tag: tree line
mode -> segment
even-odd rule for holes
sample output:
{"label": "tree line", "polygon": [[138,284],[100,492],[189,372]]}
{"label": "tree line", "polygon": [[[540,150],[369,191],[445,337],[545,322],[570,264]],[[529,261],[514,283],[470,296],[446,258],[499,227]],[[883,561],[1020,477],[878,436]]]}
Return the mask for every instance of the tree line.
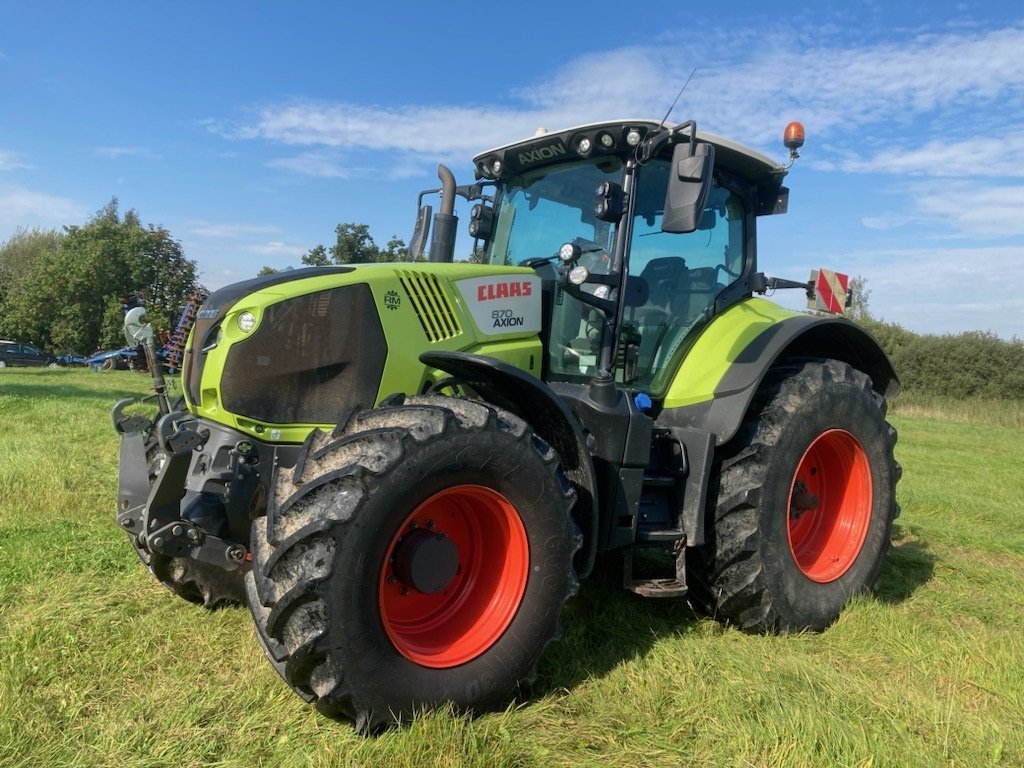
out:
{"label": "tree line", "polygon": [[992,333],[972,331],[953,335],[917,334],[898,325],[869,318],[861,322],[875,337],[887,352],[907,394],[944,397],[956,399],[1024,400],[1024,339],[1004,340]]}
{"label": "tree line", "polygon": [[[336,242],[328,248],[321,244],[316,245],[301,257],[302,264],[308,266],[322,266],[360,263],[393,262],[406,260],[408,249],[404,241],[393,235],[382,249],[377,245],[370,233],[368,225],[359,223],[339,223],[335,229]],[[258,274],[260,276],[277,272],[274,268],[264,266]]]}
{"label": "tree line", "polygon": [[65,226],[63,230],[21,229],[0,246],[0,336],[33,343],[59,354],[87,354],[99,348],[118,348],[127,344],[122,331],[125,307],[143,305],[156,331],[171,332],[188,297],[203,290],[197,279],[197,263],[185,257],[180,243],[163,227],[143,224],[134,209],[121,214],[114,198],[82,226]]}

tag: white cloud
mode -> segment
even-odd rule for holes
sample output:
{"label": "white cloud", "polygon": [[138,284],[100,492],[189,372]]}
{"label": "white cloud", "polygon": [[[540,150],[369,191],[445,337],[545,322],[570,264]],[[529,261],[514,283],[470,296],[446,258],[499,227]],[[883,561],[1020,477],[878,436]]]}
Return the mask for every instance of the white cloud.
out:
{"label": "white cloud", "polygon": [[95,149],[94,154],[98,157],[109,159],[118,159],[124,157],[133,157],[142,159],[157,160],[163,159],[160,155],[147,148],[141,147],[100,147]]}
{"label": "white cloud", "polygon": [[869,229],[886,230],[913,225],[924,226],[928,233],[925,237],[931,240],[953,237],[964,238],[1012,238],[1024,236],[1024,185],[1002,185],[983,183],[976,180],[938,180],[891,186],[884,190],[901,200],[902,205],[883,215],[862,217],[862,224]]}
{"label": "white cloud", "polygon": [[914,223],[919,219],[906,213],[886,213],[888,214],[877,216],[866,216],[861,219],[862,225],[869,229],[876,230],[888,230]]}
{"label": "white cloud", "polygon": [[193,221],[185,223],[187,230],[192,236],[219,239],[229,239],[277,233],[281,228],[271,225],[259,225],[244,223],[214,223],[203,221]]}
{"label": "white cloud", "polygon": [[971,182],[955,182],[943,181],[923,186],[916,186],[914,205],[917,212],[925,218],[944,222],[962,235],[980,237],[1024,237],[1024,186],[986,186]]}
{"label": "white cloud", "polygon": [[21,153],[0,149],[0,171],[4,171],[22,169],[30,169],[34,166],[30,165],[24,155]]}
{"label": "white cloud", "polygon": [[282,144],[429,153],[434,154],[467,154],[491,141],[496,144],[520,133],[509,133],[508,125],[533,124],[534,120],[514,111],[480,107],[425,107],[387,108],[305,101],[262,109],[254,123],[237,131],[236,138],[261,139]]}
{"label": "white cloud", "polygon": [[1024,131],[1002,135],[984,136],[958,141],[934,139],[916,148],[894,145],[865,158],[850,156],[836,163],[840,170],[857,173],[879,172],[906,175],[922,175],[942,177],[1024,177]]}
{"label": "white cloud", "polygon": [[297,259],[308,252],[308,248],[291,243],[280,242],[276,241],[269,241],[263,243],[248,245],[243,248],[247,251],[265,257]]}
{"label": "white cloud", "polygon": [[[280,226],[230,222],[216,223],[198,220],[186,222],[186,251],[189,257],[208,267],[202,270],[201,279],[208,288],[215,289],[235,281],[255,277],[261,266],[268,261],[275,265],[291,266],[298,263],[299,259],[310,248],[295,243],[267,237],[283,233]],[[233,254],[226,260],[248,265],[238,268],[225,265],[225,254]]]}
{"label": "white cloud", "polygon": [[413,178],[429,174],[436,165],[424,160],[424,156],[407,153],[390,153],[385,157],[380,158],[380,168],[367,164],[357,165],[352,163],[340,153],[329,151],[310,151],[295,156],[275,159],[265,163],[269,167],[315,178],[336,179],[352,179],[379,178],[400,179]]}
{"label": "white cloud", "polygon": [[836,257],[836,263],[842,263],[849,273],[862,275],[870,292],[869,309],[876,315],[914,330],[931,333],[955,333],[967,328],[993,331],[1005,338],[1024,337],[1024,294],[1018,288],[1024,284],[1024,245],[1019,246],[899,249],[866,253],[852,253]]}
{"label": "white cloud", "polygon": [[[700,65],[674,115],[697,116],[702,127],[760,146],[776,148],[782,126],[791,119],[802,118],[813,136],[855,132],[868,125],[884,124],[888,141],[919,116],[965,115],[968,106],[1024,99],[1024,26],[991,31],[922,35],[906,41],[859,46],[821,43],[810,48],[791,33],[740,32],[728,42],[713,37],[704,41],[624,48],[579,56],[548,77],[512,92],[504,105],[414,105],[387,107],[306,100],[266,106],[247,124],[229,135],[291,145],[373,149],[464,156],[531,134],[540,124],[551,129],[607,117],[660,117],[696,63]],[[223,131],[223,126],[212,122],[211,129]]]}
{"label": "white cloud", "polygon": [[338,158],[317,152],[309,152],[292,157],[275,159],[266,164],[270,167],[285,170],[303,175],[321,178],[339,178],[344,179],[351,178],[354,174],[352,169],[343,165]]}
{"label": "white cloud", "polygon": [[[79,204],[68,198],[51,195],[16,186],[0,187],[0,233],[11,233],[20,226],[60,227],[82,221],[88,214]],[[4,235],[0,234],[0,239],[7,239]]]}
{"label": "white cloud", "polygon": [[[1024,293],[1018,287],[1024,284],[1024,245],[1016,246],[950,248],[944,247],[822,253],[819,263],[833,266],[850,275],[863,277],[869,294],[869,309],[873,315],[919,333],[954,334],[970,329],[991,331],[1006,339],[1024,337]],[[779,291],[772,299],[792,309],[804,309],[804,297],[801,291]]]}

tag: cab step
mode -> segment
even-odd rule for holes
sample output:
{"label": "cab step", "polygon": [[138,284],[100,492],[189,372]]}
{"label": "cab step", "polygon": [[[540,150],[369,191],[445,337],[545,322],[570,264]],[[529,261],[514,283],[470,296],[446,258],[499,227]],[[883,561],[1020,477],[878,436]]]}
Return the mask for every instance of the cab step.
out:
{"label": "cab step", "polygon": [[631,581],[625,585],[627,589],[641,596],[649,598],[671,598],[685,596],[688,590],[687,585],[677,579],[669,578],[660,578],[658,579],[644,579]]}
{"label": "cab step", "polygon": [[674,563],[675,577],[635,577],[633,571],[633,547],[625,551],[623,559],[623,584],[624,588],[643,597],[652,598],[671,598],[684,596],[688,590],[685,580],[685,561],[682,549],[678,548]]}
{"label": "cab step", "polygon": [[673,543],[672,542],[682,541],[685,537],[685,533],[681,530],[676,528],[658,529],[652,529],[638,528],[636,534],[636,542],[639,544]]}

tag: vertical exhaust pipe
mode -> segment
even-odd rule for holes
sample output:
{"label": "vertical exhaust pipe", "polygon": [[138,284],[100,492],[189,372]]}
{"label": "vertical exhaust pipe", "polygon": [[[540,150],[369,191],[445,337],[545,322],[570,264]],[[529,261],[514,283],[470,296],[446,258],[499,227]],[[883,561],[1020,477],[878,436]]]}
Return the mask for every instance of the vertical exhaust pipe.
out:
{"label": "vertical exhaust pipe", "polygon": [[456,186],[454,176],[448,168],[442,164],[438,166],[438,176],[441,183],[441,204],[439,212],[434,215],[433,226],[433,236],[431,242],[429,258],[429,262],[452,262],[454,258],[454,246],[457,233],[458,217],[454,215],[454,208],[456,192]]}

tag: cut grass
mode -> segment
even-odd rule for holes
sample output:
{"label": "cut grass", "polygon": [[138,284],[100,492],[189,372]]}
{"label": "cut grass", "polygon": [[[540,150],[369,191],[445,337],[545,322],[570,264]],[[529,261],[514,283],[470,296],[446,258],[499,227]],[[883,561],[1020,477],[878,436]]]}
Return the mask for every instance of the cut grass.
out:
{"label": "cut grass", "polygon": [[1024,764],[1024,578],[1022,425],[962,416],[947,402],[924,412],[896,410],[893,420],[901,434],[896,453],[905,470],[898,494],[903,508],[877,595],[857,598],[828,632],[787,636],[749,636],[694,615],[683,601],[647,602],[621,590],[616,561],[603,562],[566,609],[564,640],[544,654],[533,693],[504,711],[471,718],[442,710],[425,713],[409,726],[369,740],[355,735],[348,723],[326,720],[294,696],[263,659],[245,608],[209,612],[176,598],[150,578],[113,522],[118,443],[108,410],[119,397],[147,390],[146,377],[127,372],[27,371],[0,370],[0,766],[508,766],[971,766]]}
{"label": "cut grass", "polygon": [[987,426],[1007,427],[1024,430],[1024,400],[1006,401],[990,400],[975,398],[956,400],[949,398],[908,394],[901,394],[893,403],[893,413],[896,414]]}

